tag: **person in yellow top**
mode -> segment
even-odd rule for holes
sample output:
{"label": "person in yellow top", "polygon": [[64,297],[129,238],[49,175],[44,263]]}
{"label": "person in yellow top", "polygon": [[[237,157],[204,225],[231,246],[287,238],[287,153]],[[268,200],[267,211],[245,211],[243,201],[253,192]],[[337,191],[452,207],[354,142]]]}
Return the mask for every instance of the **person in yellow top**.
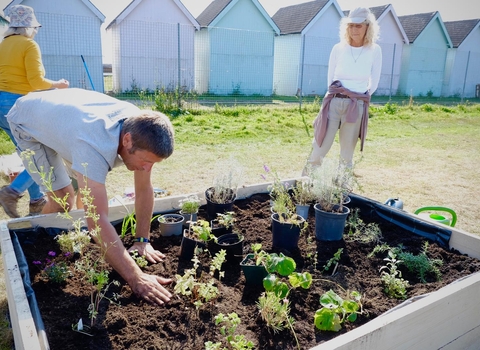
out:
{"label": "person in yellow top", "polygon": [[[69,87],[69,82],[63,78],[57,81],[46,79],[39,46],[33,39],[42,25],[38,22],[31,7],[23,5],[15,5],[7,8],[4,13],[10,20],[9,26],[4,34],[4,38],[0,45],[0,126],[9,136],[16,147],[17,143],[11,132],[6,116],[9,111],[19,97],[34,91]],[[44,194],[25,169],[13,180],[11,184],[0,189],[0,204],[8,215],[13,218],[19,217],[17,210],[17,204],[24,191],[28,190],[30,198],[29,209],[29,215],[39,214],[46,203]]]}

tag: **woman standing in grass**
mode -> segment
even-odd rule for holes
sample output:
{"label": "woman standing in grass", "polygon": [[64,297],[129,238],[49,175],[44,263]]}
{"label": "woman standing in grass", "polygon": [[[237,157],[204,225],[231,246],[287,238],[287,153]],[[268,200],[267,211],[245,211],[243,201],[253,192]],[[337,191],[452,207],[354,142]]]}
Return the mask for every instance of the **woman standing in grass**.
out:
{"label": "woman standing in grass", "polygon": [[[17,143],[12,134],[6,116],[18,98],[32,91],[56,88],[69,88],[69,82],[64,79],[53,81],[45,78],[45,70],[42,63],[40,47],[33,39],[41,26],[38,22],[31,7],[22,5],[15,5],[6,9],[5,13],[10,19],[9,27],[4,34],[4,39],[0,44],[0,128],[5,131],[16,147]],[[19,217],[17,210],[18,201],[24,191],[28,190],[30,198],[29,215],[39,214],[46,202],[44,195],[25,169],[15,178],[11,184],[0,189],[0,204],[4,209],[7,215],[14,218]]]}
{"label": "woman standing in grass", "polygon": [[340,153],[341,162],[348,167],[353,167],[353,154],[358,138],[361,138],[361,150],[362,152],[367,129],[368,117],[368,109],[371,95],[377,90],[380,77],[382,62],[382,54],[380,46],[376,42],[379,32],[379,26],[373,14],[366,8],[355,8],[347,17],[342,19],[340,25],[340,35],[341,41],[334,46],[330,55],[328,73],[328,91],[323,100],[321,109],[314,122],[314,133],[313,148],[302,174],[307,175],[312,169],[321,165],[323,159],[329,151],[339,129]]}

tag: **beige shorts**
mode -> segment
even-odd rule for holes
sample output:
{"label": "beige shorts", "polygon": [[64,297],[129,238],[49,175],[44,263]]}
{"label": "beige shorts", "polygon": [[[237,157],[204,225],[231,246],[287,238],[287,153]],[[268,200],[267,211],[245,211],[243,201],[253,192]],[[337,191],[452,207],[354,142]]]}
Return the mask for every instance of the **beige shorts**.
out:
{"label": "beige shorts", "polygon": [[70,185],[71,181],[70,177],[67,171],[62,157],[54,150],[39,142],[23,131],[20,126],[13,126],[11,131],[18,143],[17,147],[19,152],[30,151],[34,153],[28,157],[23,152],[22,158],[25,168],[36,183],[40,186],[43,191],[47,192],[56,191]]}

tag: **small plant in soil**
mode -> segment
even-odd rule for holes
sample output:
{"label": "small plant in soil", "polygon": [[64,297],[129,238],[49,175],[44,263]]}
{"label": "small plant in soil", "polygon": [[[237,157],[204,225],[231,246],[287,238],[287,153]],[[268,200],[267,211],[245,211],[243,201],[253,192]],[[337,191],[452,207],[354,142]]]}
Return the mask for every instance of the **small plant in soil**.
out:
{"label": "small plant in soil", "polygon": [[[215,284],[215,279],[210,277],[207,281],[203,281],[204,277],[200,271],[200,276],[196,277],[199,271],[200,263],[196,250],[194,253],[193,262],[193,268],[185,270],[183,275],[176,274],[176,283],[174,289],[175,293],[176,293],[189,297],[191,301],[195,306],[198,311],[204,304],[206,304],[218,297],[219,291]],[[217,271],[222,272],[219,270],[225,259],[225,251],[223,250],[215,255],[210,266],[210,273],[211,277]]]}
{"label": "small plant in soil", "polygon": [[427,275],[433,275],[438,282],[442,276],[439,267],[443,266],[443,261],[440,259],[433,259],[428,256],[429,241],[424,241],[422,251],[418,254],[413,254],[415,253],[405,251],[403,245],[393,248],[387,245],[376,246],[373,251],[369,256],[386,251],[392,251],[394,255],[399,259],[395,262],[400,266],[405,266],[408,271],[413,274],[419,279],[421,283],[427,283]]}
{"label": "small plant in soil", "polygon": [[343,248],[339,248],[332,258],[328,260],[324,267],[323,268],[323,272],[328,271],[333,264],[334,268],[331,275],[333,276],[335,273],[337,269],[339,262],[341,258],[341,255],[343,251]]}
{"label": "small plant in soil", "polygon": [[308,235],[306,239],[306,242],[305,257],[307,261],[311,262],[312,265],[314,270],[318,269],[317,268],[318,260],[318,252],[316,248],[316,240],[314,236],[310,235]]}
{"label": "small plant in soil", "polygon": [[425,240],[422,251],[417,255],[410,252],[406,252],[399,248],[397,250],[397,254],[402,264],[407,268],[409,272],[414,273],[419,279],[423,283],[427,283],[427,275],[432,274],[436,280],[440,280],[442,276],[439,267],[443,265],[443,261],[440,259],[434,259],[430,258],[427,254],[429,246],[429,242]]}
{"label": "small plant in soil", "polygon": [[[129,231],[134,238],[136,235],[136,219],[135,212],[131,212],[126,216],[125,216],[122,222],[120,237],[122,240],[125,236]],[[149,223],[151,223],[156,219],[160,217],[162,215],[160,214],[153,216]]]}
{"label": "small plant in soil", "polygon": [[262,319],[271,330],[275,333],[279,332],[287,328],[291,329],[294,334],[294,319],[290,315],[290,301],[286,298],[282,298],[274,292],[264,292],[259,298],[257,305]]}
{"label": "small plant in soil", "polygon": [[386,266],[382,266],[380,269],[381,273],[381,280],[384,288],[384,292],[391,298],[403,299],[407,299],[407,290],[406,290],[409,285],[408,281],[403,279],[401,272],[398,268],[398,264],[402,261],[397,259],[396,253],[392,249],[388,251],[388,257],[384,259],[387,263]]}
{"label": "small plant in soil", "polygon": [[135,250],[129,254],[131,255],[131,256],[137,265],[141,268],[143,268],[147,266],[148,265],[148,261],[146,260],[145,256],[141,256],[139,255],[137,250]]}
{"label": "small plant in soil", "polygon": [[[265,322],[268,327],[272,329],[275,333],[284,329],[289,328],[293,335],[299,348],[300,348],[294,327],[294,319],[290,315],[290,304],[288,297],[292,289],[300,287],[304,289],[309,289],[312,282],[312,276],[308,271],[303,273],[295,272],[296,264],[293,259],[282,254],[270,253],[260,250],[261,246],[254,246],[256,257],[256,265],[263,264],[269,274],[263,280],[263,286],[265,290],[259,298],[257,305],[259,309],[261,317]],[[280,277],[276,274],[287,278],[290,286]]]}
{"label": "small plant in soil", "polygon": [[125,216],[122,222],[120,238],[121,237],[122,240],[130,230],[131,235],[135,237],[136,231],[136,221],[135,212],[131,212],[126,216]]}
{"label": "small plant in soil", "polygon": [[[63,232],[55,237],[59,245],[60,249],[64,253],[75,253],[84,254],[84,248],[91,242],[91,238],[87,230],[85,230],[80,227],[76,227],[72,230],[67,232]],[[82,224],[81,221],[76,221],[74,225],[78,225]]]}
{"label": "small plant in soil", "polygon": [[[48,281],[59,284],[65,282],[67,278],[71,276],[71,272],[66,265],[65,261],[55,261],[57,253],[51,250],[48,254],[49,257],[45,259],[44,264],[40,261],[33,261],[32,263],[40,268],[42,276],[46,278]],[[65,255],[67,257],[71,255],[71,252],[66,252]]]}
{"label": "small plant in soil", "polygon": [[241,320],[236,313],[232,312],[227,315],[220,313],[215,316],[214,320],[216,326],[220,326],[220,333],[224,338],[224,342],[218,342],[214,343],[210,341],[205,343],[205,350],[214,350],[231,349],[240,350],[255,349],[255,344],[251,341],[247,340],[244,335],[240,334],[236,334],[237,329],[241,322]]}
{"label": "small plant in soil", "polygon": [[224,276],[225,272],[221,270],[221,265],[225,262],[226,258],[226,250],[222,249],[217,253],[215,254],[210,265],[210,269],[209,274],[214,277],[215,272],[218,272],[219,280],[220,281]]}
{"label": "small plant in soil", "polygon": [[331,289],[320,297],[320,303],[322,308],[316,311],[314,317],[314,323],[316,328],[323,331],[332,331],[337,332],[342,328],[342,324],[346,321],[353,322],[357,319],[357,315],[363,312],[361,301],[361,294],[355,291],[349,292],[346,300],[342,298]]}
{"label": "small plant in soil", "polygon": [[353,208],[347,218],[346,227],[346,233],[344,236],[344,241],[356,241],[364,243],[369,243],[371,242],[376,243],[380,242],[382,237],[382,233],[377,223],[373,223],[365,224],[363,220],[359,216],[360,210],[359,208]]}

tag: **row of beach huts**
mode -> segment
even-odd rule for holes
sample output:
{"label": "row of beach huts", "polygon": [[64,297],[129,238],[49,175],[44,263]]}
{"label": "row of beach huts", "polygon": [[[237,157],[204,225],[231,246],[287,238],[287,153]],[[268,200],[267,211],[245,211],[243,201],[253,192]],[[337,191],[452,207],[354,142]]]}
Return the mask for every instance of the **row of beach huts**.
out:
{"label": "row of beach huts", "polygon": [[[117,92],[163,88],[169,89],[178,87],[201,94],[287,95],[322,95],[326,92],[328,61],[331,48],[338,40],[339,21],[350,9],[341,9],[336,0],[316,0],[281,8],[271,18],[258,0],[214,0],[195,19],[180,0],[133,0],[106,24],[105,17],[90,0],[15,0],[6,5],[23,4],[33,7],[42,27],[35,39],[39,43],[48,77],[54,79],[67,78],[72,86],[104,91],[104,63],[111,63],[113,90]],[[380,40],[383,56],[382,74],[376,95],[450,96],[473,98],[480,96],[480,19],[472,19],[444,22],[439,12],[425,13],[397,16],[391,3],[371,8],[380,25]],[[102,40],[111,40],[111,53],[102,52]],[[0,17],[0,28],[8,26],[8,18]],[[111,62],[106,62],[104,56],[111,56]]]}

